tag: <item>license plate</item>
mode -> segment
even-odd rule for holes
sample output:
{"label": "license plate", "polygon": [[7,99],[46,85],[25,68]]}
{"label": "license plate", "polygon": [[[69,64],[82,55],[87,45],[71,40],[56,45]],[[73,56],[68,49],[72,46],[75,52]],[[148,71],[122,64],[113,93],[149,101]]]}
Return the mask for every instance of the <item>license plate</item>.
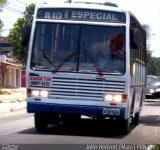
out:
{"label": "license plate", "polygon": [[106,115],[116,115],[116,116],[120,115],[120,109],[116,108],[103,108],[103,114]]}

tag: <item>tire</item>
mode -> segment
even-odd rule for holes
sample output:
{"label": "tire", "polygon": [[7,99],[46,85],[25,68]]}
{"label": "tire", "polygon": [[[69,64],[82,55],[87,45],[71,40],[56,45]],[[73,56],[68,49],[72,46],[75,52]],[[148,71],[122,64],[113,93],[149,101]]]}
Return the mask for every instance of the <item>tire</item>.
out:
{"label": "tire", "polygon": [[48,124],[47,120],[45,119],[45,115],[41,113],[35,113],[34,118],[35,123],[35,127],[38,132],[42,132],[43,133],[47,130]]}
{"label": "tire", "polygon": [[124,120],[119,120],[119,122],[120,130],[121,134],[126,135],[130,132],[130,119],[122,119]]}
{"label": "tire", "polygon": [[137,113],[136,113],[134,117],[132,119],[132,124],[134,125],[138,125],[139,124],[139,120],[140,114],[139,112]]}

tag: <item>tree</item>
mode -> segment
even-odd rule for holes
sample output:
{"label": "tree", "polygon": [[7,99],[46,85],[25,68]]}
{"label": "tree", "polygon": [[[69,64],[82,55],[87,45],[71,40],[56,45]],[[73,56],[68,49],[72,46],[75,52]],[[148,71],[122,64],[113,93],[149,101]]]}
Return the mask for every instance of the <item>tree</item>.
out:
{"label": "tree", "polygon": [[25,61],[24,63],[25,59],[21,51],[22,51],[21,42],[22,32],[23,28],[27,23],[27,22],[26,18],[19,18],[16,23],[15,23],[13,27],[10,31],[9,36],[9,40],[13,48],[12,50],[14,57],[15,55],[17,59],[23,64],[25,63]]}
{"label": "tree", "polygon": [[[149,50],[150,45],[147,45],[147,57],[146,55],[147,59],[147,74],[153,75],[157,75],[160,76],[160,66],[159,68],[160,64],[160,58],[152,57],[152,51]],[[149,32],[149,26],[147,25],[143,25],[144,30],[145,29],[147,37],[147,41],[150,37]]]}
{"label": "tree", "polygon": [[64,3],[72,3],[72,0],[68,0]]}
{"label": "tree", "polygon": [[24,12],[24,17],[29,21],[31,18],[32,20],[32,15],[34,14],[35,4],[31,3],[33,4],[31,4],[28,6],[26,8]]}
{"label": "tree", "polygon": [[[0,0],[0,12],[1,12],[4,5],[6,4],[7,0]],[[1,19],[0,20],[0,36],[2,32],[3,23]]]}
{"label": "tree", "polygon": [[160,144],[154,144],[153,148],[151,149],[154,150],[160,150]]}
{"label": "tree", "polygon": [[115,7],[118,7],[118,5],[114,3],[109,2],[105,2],[104,5]]}
{"label": "tree", "polygon": [[[152,53],[149,49],[150,45],[147,44],[146,46],[147,48],[146,47],[147,51],[146,57],[147,63],[146,61],[147,67],[147,74],[151,75],[155,75],[156,73],[156,68],[155,64],[153,56],[152,58]],[[146,33],[146,38],[148,42],[149,36],[150,38],[149,31],[150,27],[148,25],[144,24],[143,27]]]}
{"label": "tree", "polygon": [[6,4],[7,0],[0,0],[0,11],[5,4]]}
{"label": "tree", "polygon": [[2,32],[3,23],[0,19],[0,36]]}
{"label": "tree", "polygon": [[146,34],[146,35],[147,40],[150,36],[149,34],[150,26],[146,24],[143,24],[143,29],[145,30]]}
{"label": "tree", "polygon": [[147,59],[147,74],[152,75],[156,75],[155,71],[156,69],[155,62],[154,61],[154,57],[153,59],[151,51],[147,50],[147,57],[146,55]]}
{"label": "tree", "polygon": [[34,14],[35,3],[34,5],[33,3],[26,7],[26,8],[24,12],[24,17],[18,19],[15,24],[14,24],[12,29],[10,31],[9,36],[9,40],[13,48],[12,51],[13,51],[13,55],[17,57],[16,58],[25,66],[28,52],[28,47],[23,47],[21,46],[21,42],[23,31],[24,28],[31,23],[33,12]]}

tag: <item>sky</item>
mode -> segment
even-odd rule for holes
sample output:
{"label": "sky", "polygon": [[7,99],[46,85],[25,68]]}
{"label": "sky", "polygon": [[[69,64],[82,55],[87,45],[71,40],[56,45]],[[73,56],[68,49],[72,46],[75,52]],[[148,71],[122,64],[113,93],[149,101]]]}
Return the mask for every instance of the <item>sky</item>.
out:
{"label": "sky", "polygon": [[[147,45],[148,43],[149,47],[148,49],[152,51],[152,56],[156,57],[160,57],[160,44],[159,46],[160,40],[160,0],[82,0],[80,1],[84,1],[103,2],[101,3],[108,1],[106,2],[111,2],[117,4],[119,8],[130,10],[137,18],[141,24],[145,24],[149,26],[149,35]],[[4,28],[3,26],[4,31],[2,34],[3,36],[7,36],[9,32],[9,29],[11,29],[18,18],[22,16],[21,11],[22,13],[25,9],[26,5],[28,5],[32,3],[41,4],[45,3],[46,2],[47,4],[62,3],[67,0],[26,0],[8,0],[8,2],[9,4],[5,7],[1,13],[0,11],[0,18],[3,22],[4,24]]]}

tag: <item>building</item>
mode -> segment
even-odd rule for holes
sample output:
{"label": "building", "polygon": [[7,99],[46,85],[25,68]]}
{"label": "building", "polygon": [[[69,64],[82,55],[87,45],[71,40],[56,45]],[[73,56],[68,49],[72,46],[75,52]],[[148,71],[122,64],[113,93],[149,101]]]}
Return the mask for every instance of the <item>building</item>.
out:
{"label": "building", "polygon": [[0,88],[14,88],[21,87],[21,71],[22,65],[18,63],[18,62],[12,55],[12,49],[11,45],[7,40],[7,38],[1,38],[0,41]]}

